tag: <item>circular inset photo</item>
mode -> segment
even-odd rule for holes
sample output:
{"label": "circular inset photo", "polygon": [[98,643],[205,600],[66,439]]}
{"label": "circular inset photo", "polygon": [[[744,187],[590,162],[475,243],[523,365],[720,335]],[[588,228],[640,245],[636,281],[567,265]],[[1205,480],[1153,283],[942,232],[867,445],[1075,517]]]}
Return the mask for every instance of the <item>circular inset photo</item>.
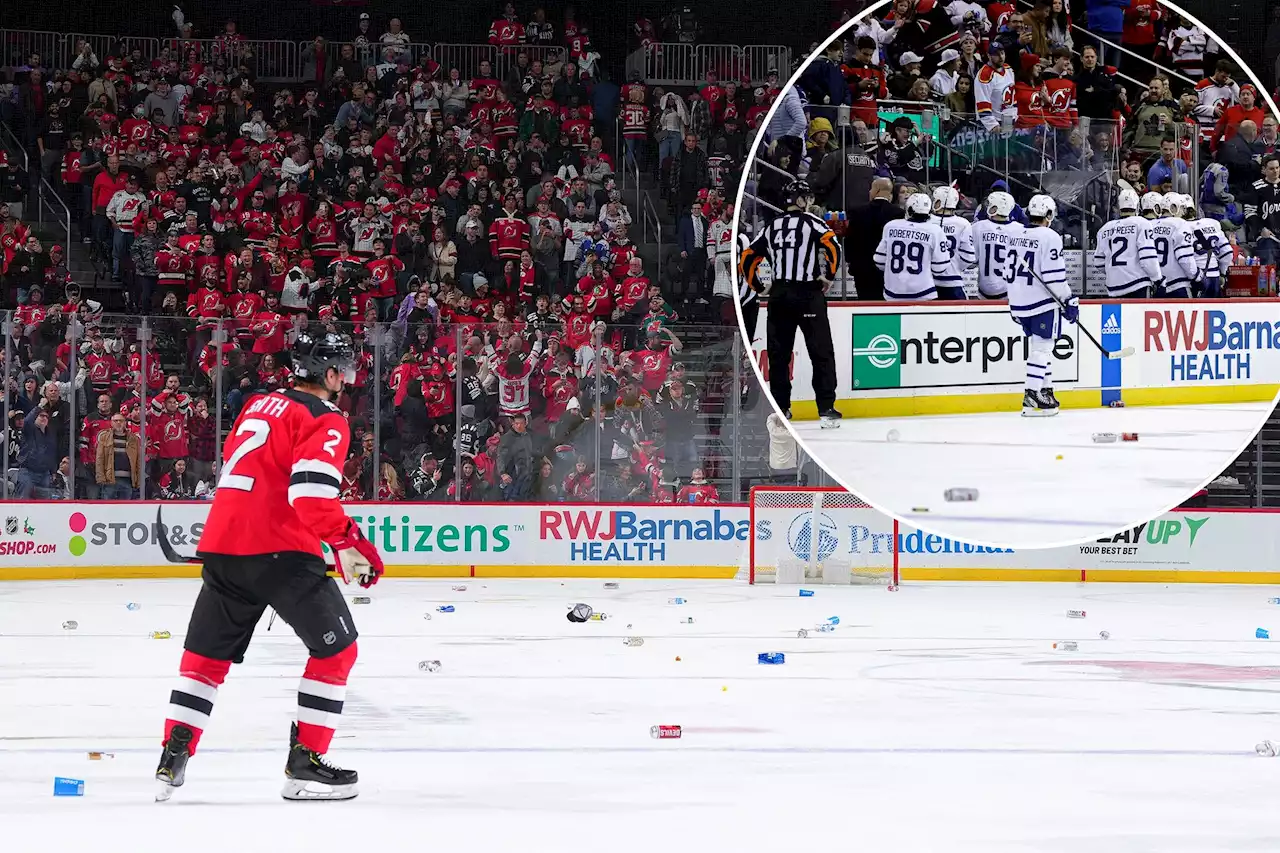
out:
{"label": "circular inset photo", "polygon": [[878,508],[927,531],[981,545],[1043,548],[1095,539],[1156,516],[1189,498],[1226,468],[1267,420],[1280,387],[1280,303],[1276,296],[1276,265],[1280,255],[1280,143],[1273,99],[1232,48],[1174,4],[1135,0],[1131,8],[1089,3],[1087,30],[1066,0],[989,4],[885,0],[856,15],[806,59],[781,88],[752,93],[768,110],[756,125],[736,204],[740,317],[760,380],[802,447],[843,485]]}

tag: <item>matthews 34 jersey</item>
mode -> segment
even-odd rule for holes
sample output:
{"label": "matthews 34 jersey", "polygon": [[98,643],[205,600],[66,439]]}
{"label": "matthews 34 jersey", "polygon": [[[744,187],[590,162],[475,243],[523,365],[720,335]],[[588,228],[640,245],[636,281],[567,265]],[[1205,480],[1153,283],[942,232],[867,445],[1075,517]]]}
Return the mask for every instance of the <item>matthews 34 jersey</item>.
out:
{"label": "matthews 34 jersey", "polygon": [[198,548],[198,554],[253,555],[294,552],[322,557],[321,542],[337,539],[347,530],[348,518],[337,498],[350,439],[347,421],[336,406],[311,394],[295,390],[282,390],[254,398],[242,411],[226,441],[221,475]]}
{"label": "matthews 34 jersey", "polygon": [[1098,232],[1094,258],[1105,270],[1108,295],[1112,297],[1126,296],[1150,286],[1160,275],[1155,248],[1148,235],[1149,221],[1137,216],[1129,216],[1105,223]]}
{"label": "matthews 34 jersey", "polygon": [[1030,318],[1058,308],[1058,302],[1066,303],[1073,295],[1067,281],[1062,239],[1060,235],[1047,226],[1026,227],[1010,239],[1009,247],[1013,255],[1012,265],[1013,275],[1008,291],[1010,311],[1014,318]]}
{"label": "matthews 34 jersey", "polygon": [[887,301],[932,300],[937,298],[936,281],[943,278],[945,286],[961,286],[948,280],[951,261],[942,227],[933,221],[915,222],[904,220],[894,220],[885,226],[882,237],[874,256],[875,265],[884,272],[884,296]]}

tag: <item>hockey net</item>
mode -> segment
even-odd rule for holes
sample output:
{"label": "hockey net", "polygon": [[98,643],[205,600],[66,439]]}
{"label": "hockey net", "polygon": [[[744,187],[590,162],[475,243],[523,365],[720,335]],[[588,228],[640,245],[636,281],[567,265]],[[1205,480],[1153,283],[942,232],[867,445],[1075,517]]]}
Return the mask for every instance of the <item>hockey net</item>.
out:
{"label": "hockey net", "polygon": [[897,590],[899,579],[897,544],[899,531],[897,520],[881,514],[856,496],[841,489],[793,486],[760,486],[750,492],[750,537],[746,561],[739,576],[750,583],[800,584],[804,583],[884,585]]}

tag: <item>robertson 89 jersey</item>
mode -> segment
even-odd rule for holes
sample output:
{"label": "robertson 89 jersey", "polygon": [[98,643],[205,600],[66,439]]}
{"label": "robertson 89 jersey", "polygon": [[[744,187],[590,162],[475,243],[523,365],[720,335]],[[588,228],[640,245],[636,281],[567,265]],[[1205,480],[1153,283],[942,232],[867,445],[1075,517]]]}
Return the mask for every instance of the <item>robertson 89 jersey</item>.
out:
{"label": "robertson 89 jersey", "polygon": [[282,390],[254,398],[241,413],[227,439],[216,493],[199,543],[198,554],[255,555],[292,552],[322,556],[321,542],[337,539],[347,530],[348,519],[338,499],[342,467],[349,447],[348,423],[336,406],[313,395],[295,390]]}

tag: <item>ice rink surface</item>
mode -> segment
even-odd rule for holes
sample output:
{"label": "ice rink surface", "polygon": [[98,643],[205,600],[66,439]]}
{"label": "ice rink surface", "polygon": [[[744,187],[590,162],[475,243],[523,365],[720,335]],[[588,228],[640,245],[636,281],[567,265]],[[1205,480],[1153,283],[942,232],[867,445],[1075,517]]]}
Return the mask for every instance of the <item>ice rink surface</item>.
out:
{"label": "ice rink surface", "polygon": [[[362,795],[348,803],[288,803],[279,798],[287,737],[305,652],[285,625],[261,626],[244,665],[233,667],[185,785],[166,805],[153,802],[159,734],[197,581],[18,582],[0,585],[0,835],[5,853],[64,850],[103,851],[546,851],[1056,851],[1194,853],[1280,850],[1275,798],[1280,760],[1255,756],[1256,741],[1280,738],[1280,649],[1254,637],[1256,627],[1280,628],[1269,587],[1034,584],[907,584],[893,594],[880,587],[824,588],[802,599],[794,588],[719,582],[625,581],[613,592],[595,580],[392,581],[372,590],[372,604],[352,606],[362,639],[332,760],[361,772]],[[563,614],[579,600],[611,615],[606,622],[570,624]],[[53,798],[54,776],[84,779],[84,798]],[[681,740],[651,740],[653,724],[684,725]],[[834,633],[795,636],[831,615],[842,619]],[[758,665],[763,650],[787,654],[782,666]],[[441,672],[419,672],[422,659],[440,659]],[[1078,652],[1055,652],[1053,642],[1074,639]],[[91,762],[89,750],[113,752],[114,758]],[[148,639],[152,630],[170,630],[171,641]],[[423,616],[446,602],[457,612]],[[642,647],[623,646],[625,636],[644,637]]]}
{"label": "ice rink surface", "polygon": [[[1224,471],[1270,413],[1271,403],[1063,410],[1052,418],[1023,418],[1018,412],[893,418],[845,418],[840,429],[822,430],[816,421],[793,423],[812,456],[845,485],[881,509],[927,531],[983,545],[1037,547],[1074,544],[1107,535],[1152,518],[1189,497],[1202,483]],[[972,503],[948,503],[943,492],[952,487],[977,488],[980,500]],[[1139,441],[1097,445],[1091,438],[1095,433],[1137,432]]]}

